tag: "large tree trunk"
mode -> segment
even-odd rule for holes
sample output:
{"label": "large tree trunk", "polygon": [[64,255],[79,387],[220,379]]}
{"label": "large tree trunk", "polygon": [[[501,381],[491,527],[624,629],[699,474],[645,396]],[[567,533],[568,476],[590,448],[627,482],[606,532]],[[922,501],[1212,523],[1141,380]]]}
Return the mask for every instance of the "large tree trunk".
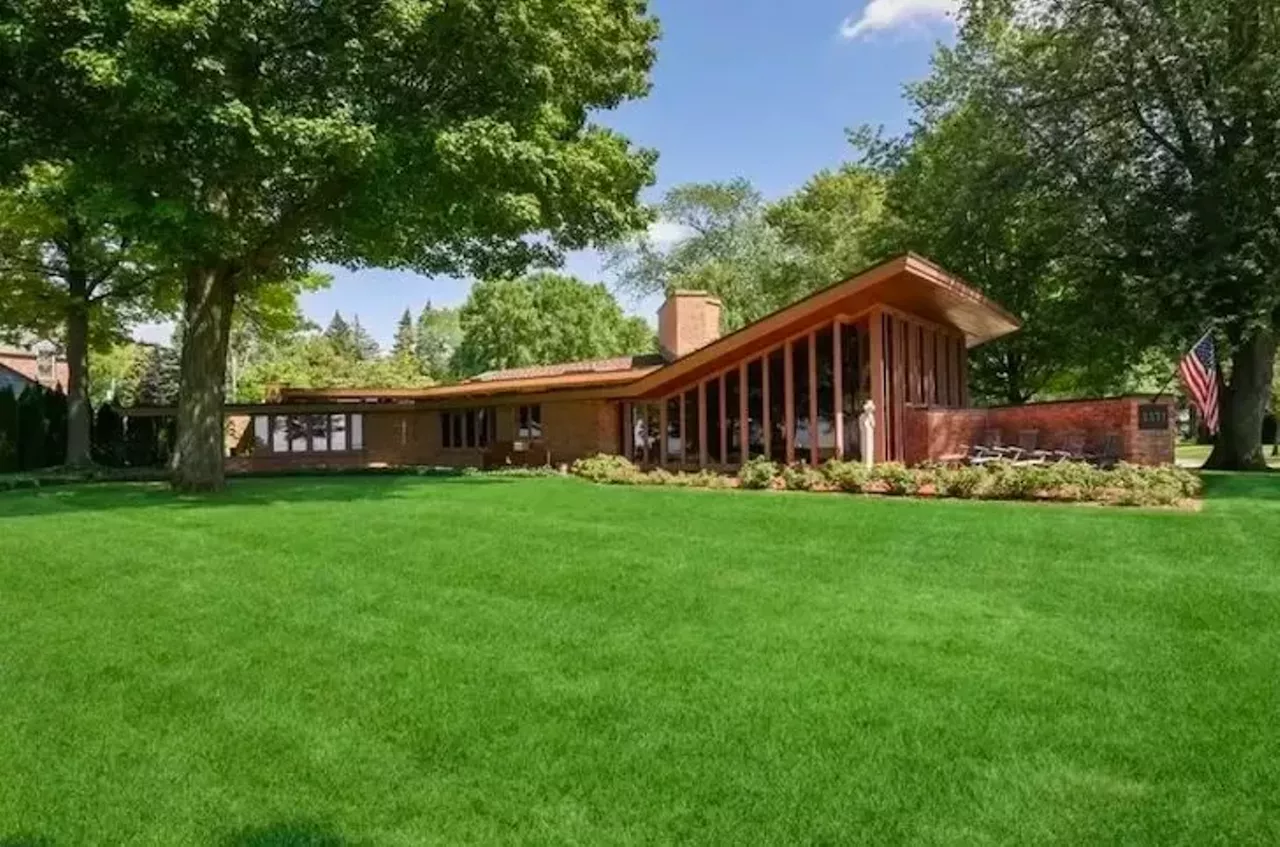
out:
{"label": "large tree trunk", "polygon": [[225,266],[192,268],[188,273],[185,284],[184,334],[181,355],[181,381],[177,419],[177,434],[172,463],[172,483],[175,490],[187,492],[220,490],[225,484],[223,463],[224,441],[223,407],[228,346],[235,295],[235,274]]}
{"label": "large tree trunk", "polygon": [[1215,445],[1204,467],[1225,470],[1265,470],[1267,466],[1261,443],[1263,421],[1270,397],[1277,341],[1273,330],[1257,331],[1238,346],[1233,356],[1230,381],[1223,389],[1219,405],[1220,428]]}
{"label": "large tree trunk", "polygon": [[68,272],[68,292],[70,297],[66,317],[66,353],[68,365],[68,387],[67,446],[66,465],[85,466],[91,463],[91,436],[92,416],[88,388],[88,373],[89,295],[87,279],[82,269],[73,269]]}

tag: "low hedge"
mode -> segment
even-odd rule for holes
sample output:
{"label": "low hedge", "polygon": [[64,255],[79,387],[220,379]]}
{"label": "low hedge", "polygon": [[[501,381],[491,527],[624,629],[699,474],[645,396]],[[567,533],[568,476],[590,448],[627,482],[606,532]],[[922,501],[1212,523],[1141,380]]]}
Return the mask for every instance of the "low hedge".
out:
{"label": "low hedge", "polygon": [[930,466],[908,467],[899,463],[883,463],[868,469],[859,463],[832,460],[817,468],[802,465],[780,466],[763,457],[749,460],[734,477],[707,471],[693,473],[673,472],[661,469],[645,472],[622,456],[600,455],[575,462],[570,473],[599,484],[646,485],[812,491],[993,500],[1047,500],[1109,503],[1123,505],[1171,505],[1197,497],[1201,492],[1201,479],[1192,472],[1170,466],[1149,467],[1123,464],[1107,471],[1082,463],[1070,462],[1042,465],[1021,465],[999,462],[978,466]]}

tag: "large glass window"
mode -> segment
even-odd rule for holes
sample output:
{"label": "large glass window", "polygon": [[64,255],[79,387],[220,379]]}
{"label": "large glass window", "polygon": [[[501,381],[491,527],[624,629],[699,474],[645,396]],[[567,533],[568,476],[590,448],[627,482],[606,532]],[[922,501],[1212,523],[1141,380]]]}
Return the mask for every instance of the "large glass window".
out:
{"label": "large glass window", "polygon": [[794,418],[794,440],[796,459],[800,461],[808,461],[810,445],[809,400],[810,385],[809,374],[809,347],[807,338],[800,338],[792,342],[792,365],[794,388],[793,414]]}
{"label": "large glass window", "polygon": [[764,436],[763,419],[764,413],[763,362],[761,358],[748,363],[747,371],[749,434],[749,456],[759,456],[764,454]]}
{"label": "large glass window", "polygon": [[741,395],[739,373],[738,369],[729,370],[724,376],[726,404],[726,419],[728,454],[725,461],[729,464],[739,464],[742,460],[742,448],[740,432],[740,399]]}
{"label": "large glass window", "polygon": [[330,444],[332,451],[337,452],[345,451],[347,448],[347,423],[346,416],[341,414],[335,414],[330,416]]}
{"label": "large glass window", "polygon": [[637,464],[643,463],[648,436],[646,416],[646,407],[640,404],[630,405],[630,420],[626,423],[630,428],[632,439],[630,459]]}
{"label": "large glass window", "polygon": [[856,459],[862,457],[858,445],[860,436],[859,423],[862,402],[867,395],[862,388],[863,370],[860,363],[860,353],[863,334],[857,325],[843,325],[840,329],[841,333],[842,405],[844,413],[844,446],[845,458]]}
{"label": "large glass window", "polygon": [[836,405],[834,390],[835,368],[835,357],[833,331],[830,326],[816,332],[816,368],[818,401],[817,405],[818,415],[816,436],[818,440],[819,458],[825,460],[835,456],[835,422],[834,417]]}
{"label": "large glass window", "polygon": [[706,431],[708,455],[711,462],[717,464],[722,462],[720,433],[722,421],[720,413],[720,380],[716,378],[708,381],[706,385],[706,403],[708,423]]}
{"label": "large glass window", "polygon": [[284,416],[272,416],[272,427],[271,448],[273,452],[280,453],[285,453],[289,452],[289,442],[288,419]]}
{"label": "large glass window", "polygon": [[688,464],[700,461],[700,421],[698,397],[698,389],[693,389],[686,392],[684,396],[685,423],[684,442],[684,455]]}
{"label": "large glass window", "polygon": [[647,413],[647,424],[646,429],[648,440],[648,455],[650,464],[655,464],[659,462],[661,457],[661,440],[663,436],[661,428],[661,404],[651,404],[646,407]]}
{"label": "large glass window", "polygon": [[676,396],[668,399],[666,403],[667,426],[665,435],[666,439],[666,458],[669,463],[680,463],[683,458],[682,444],[680,430],[680,420],[681,396]]}
{"label": "large glass window", "polygon": [[441,412],[441,446],[448,449],[470,449],[487,447],[491,439],[491,428],[494,417],[493,410],[483,408],[448,411]]}
{"label": "large glass window", "polygon": [[785,354],[780,348],[769,355],[769,411],[770,433],[770,459],[776,462],[786,462]]}
{"label": "large glass window", "polygon": [[254,445],[258,448],[266,448],[270,441],[270,419],[268,416],[258,415],[253,418]]}
{"label": "large glass window", "polygon": [[541,410],[541,405],[519,406],[518,415],[517,438],[521,440],[536,440],[541,439],[543,434]]}
{"label": "large glass window", "polygon": [[363,429],[363,416],[354,414],[350,416],[351,427],[350,430],[350,449],[355,450],[361,450],[364,448]]}

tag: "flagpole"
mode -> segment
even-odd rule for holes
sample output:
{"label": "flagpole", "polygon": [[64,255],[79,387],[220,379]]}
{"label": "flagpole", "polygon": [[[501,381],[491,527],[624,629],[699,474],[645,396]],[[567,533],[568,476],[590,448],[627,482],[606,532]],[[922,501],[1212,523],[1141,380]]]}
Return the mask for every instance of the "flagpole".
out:
{"label": "flagpole", "polygon": [[[1180,370],[1180,365],[1186,354],[1179,358],[1172,373],[1160,389],[1158,393],[1152,398],[1151,403],[1154,404],[1158,402],[1178,375]],[[1190,350],[1195,350],[1204,339],[1211,334],[1212,329],[1205,331],[1193,344]]]}

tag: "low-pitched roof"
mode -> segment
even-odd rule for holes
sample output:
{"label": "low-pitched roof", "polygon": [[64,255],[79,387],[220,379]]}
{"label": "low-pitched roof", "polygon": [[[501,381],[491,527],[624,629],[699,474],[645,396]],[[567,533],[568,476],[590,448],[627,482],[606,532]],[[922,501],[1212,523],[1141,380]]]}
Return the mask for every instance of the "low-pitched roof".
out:
{"label": "low-pitched roof", "polygon": [[895,308],[960,330],[970,348],[1018,330],[1021,321],[968,284],[925,258],[908,253],[881,263],[834,284],[668,364],[659,354],[621,357],[487,372],[462,383],[417,389],[372,389],[284,390],[282,399],[315,401],[360,400],[447,401],[507,394],[536,394],[574,389],[609,389],[612,395],[622,391],[628,396],[657,396],[675,383],[696,380],[723,367],[726,361],[759,355],[808,326],[839,316],[853,317],[874,305]]}

